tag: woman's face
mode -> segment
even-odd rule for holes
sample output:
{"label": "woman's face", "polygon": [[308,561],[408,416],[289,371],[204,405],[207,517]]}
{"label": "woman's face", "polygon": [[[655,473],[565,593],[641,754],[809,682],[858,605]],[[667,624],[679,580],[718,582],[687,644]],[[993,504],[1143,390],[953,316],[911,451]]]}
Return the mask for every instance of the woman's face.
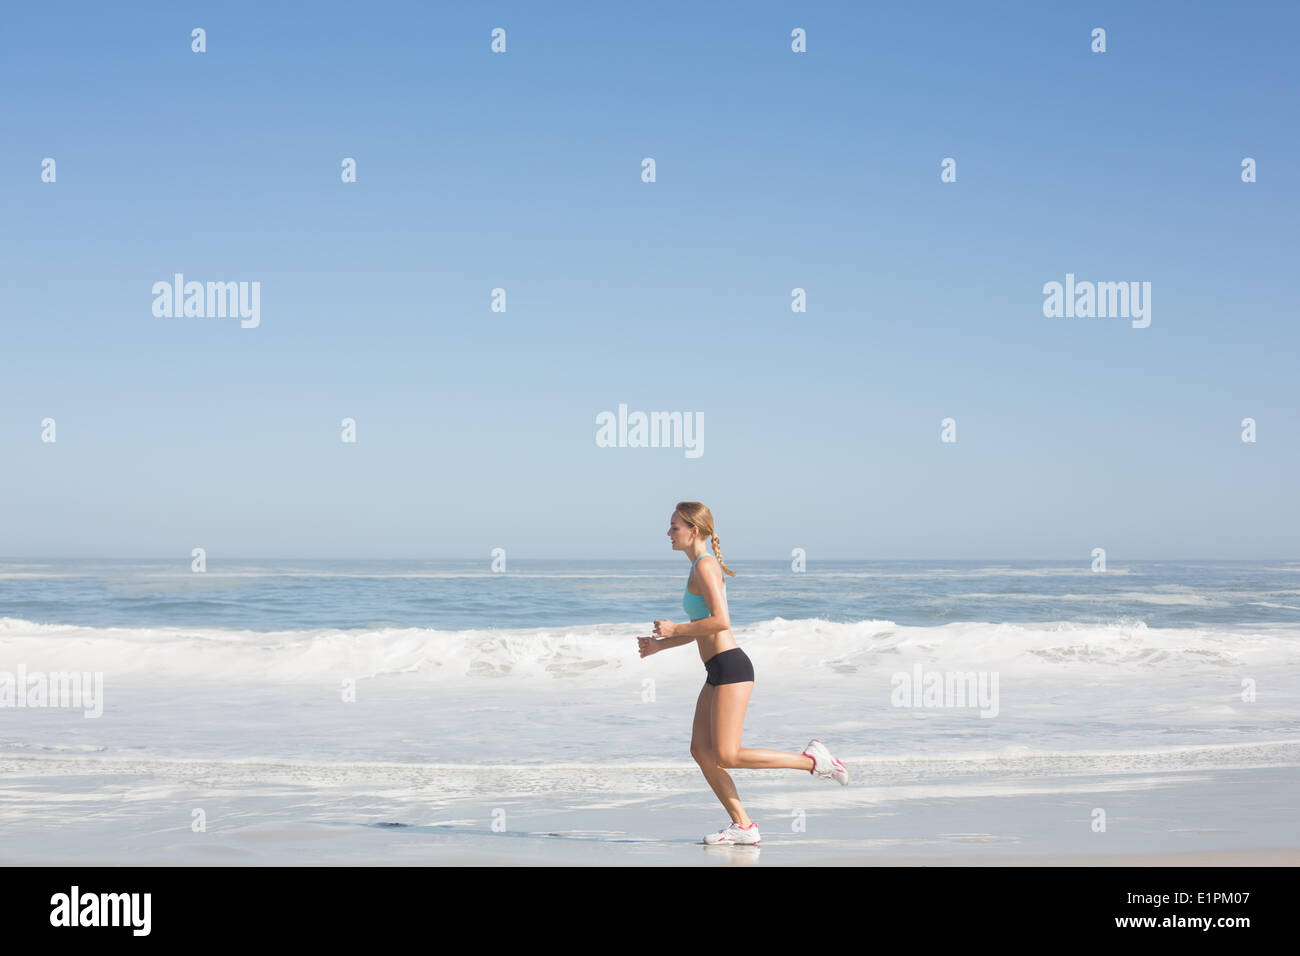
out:
{"label": "woman's face", "polygon": [[688,547],[694,536],[695,530],[685,522],[675,510],[671,515],[668,533],[674,550],[681,550]]}

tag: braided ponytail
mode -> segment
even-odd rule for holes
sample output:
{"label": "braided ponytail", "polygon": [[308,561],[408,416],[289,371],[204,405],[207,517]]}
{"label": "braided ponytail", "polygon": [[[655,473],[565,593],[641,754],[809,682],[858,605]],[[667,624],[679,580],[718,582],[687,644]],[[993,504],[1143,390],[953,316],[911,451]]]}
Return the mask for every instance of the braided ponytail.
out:
{"label": "braided ponytail", "polygon": [[719,564],[725,573],[731,576],[735,576],[735,573],[726,567],[721,558],[720,546],[720,542],[716,533],[711,535],[712,544],[714,555]]}

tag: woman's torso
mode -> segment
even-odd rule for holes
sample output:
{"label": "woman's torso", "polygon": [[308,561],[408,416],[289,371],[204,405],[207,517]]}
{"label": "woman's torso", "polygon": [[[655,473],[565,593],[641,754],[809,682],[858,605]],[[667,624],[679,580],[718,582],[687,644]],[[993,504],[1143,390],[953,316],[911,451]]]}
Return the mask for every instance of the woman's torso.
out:
{"label": "woman's torso", "polygon": [[[737,647],[730,628],[696,638],[701,660],[706,662],[718,653]],[[712,613],[701,595],[691,591],[690,585],[696,566],[707,552],[698,557],[692,565],[683,599],[683,606],[690,620],[696,620],[708,616]],[[723,592],[725,597],[726,584],[724,579]]]}

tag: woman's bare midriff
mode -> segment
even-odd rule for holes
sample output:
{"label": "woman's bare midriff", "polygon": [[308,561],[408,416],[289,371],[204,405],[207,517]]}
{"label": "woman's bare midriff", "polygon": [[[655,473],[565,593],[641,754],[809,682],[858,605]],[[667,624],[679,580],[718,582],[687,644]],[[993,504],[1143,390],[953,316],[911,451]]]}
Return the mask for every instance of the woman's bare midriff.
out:
{"label": "woman's bare midriff", "polygon": [[706,662],[717,654],[734,648],[738,646],[734,640],[730,629],[726,629],[716,633],[696,638],[702,662]]}

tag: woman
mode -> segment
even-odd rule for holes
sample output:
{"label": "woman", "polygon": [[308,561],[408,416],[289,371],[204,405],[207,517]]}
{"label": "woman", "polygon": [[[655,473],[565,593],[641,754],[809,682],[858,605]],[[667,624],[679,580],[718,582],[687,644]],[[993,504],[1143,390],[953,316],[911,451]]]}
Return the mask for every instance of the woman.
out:
{"label": "woman", "polygon": [[[723,573],[735,576],[720,560],[720,545],[710,510],[700,502],[679,502],[671,517],[668,533],[674,550],[684,551],[692,563],[683,602],[691,623],[674,625],[670,620],[654,621],[655,637],[637,637],[641,657],[695,640],[708,677],[696,704],[690,752],[732,820],[729,826],[704,838],[706,844],[760,844],[759,830],[746,813],[727,768],[785,768],[807,770],[814,775],[848,784],[848,770],[815,738],[801,754],[740,746],[744,717],[754,683],[754,671],[748,656],[736,644],[730,628]],[[709,556],[703,539],[712,539],[713,556]],[[695,581],[698,591],[691,591],[691,582]]]}

